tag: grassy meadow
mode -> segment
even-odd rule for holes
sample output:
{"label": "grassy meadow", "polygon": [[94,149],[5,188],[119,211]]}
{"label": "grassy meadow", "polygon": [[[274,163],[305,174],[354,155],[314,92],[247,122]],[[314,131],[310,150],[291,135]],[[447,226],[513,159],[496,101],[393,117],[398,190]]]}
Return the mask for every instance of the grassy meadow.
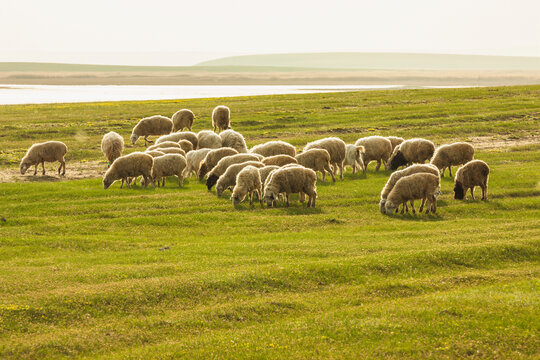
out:
{"label": "grassy meadow", "polygon": [[[0,359],[63,358],[218,358],[349,359],[366,358],[474,358],[503,359],[538,358],[540,345],[540,144],[540,86],[386,91],[162,101],[0,106],[0,172],[15,169],[30,143],[54,139],[68,144],[67,169],[98,161],[104,172],[106,165],[99,148],[102,134],[114,129],[128,141],[131,129],[141,117],[155,114],[170,115],[180,108],[191,108],[197,116],[193,130],[209,129],[212,107],[224,103],[232,109],[232,127],[245,135],[249,145],[282,138],[300,148],[308,141],[332,135],[351,143],[359,137],[374,134],[429,138],[437,144],[460,140],[479,145],[475,157],[490,164],[489,201],[471,200],[452,200],[453,180],[445,176],[436,214],[382,216],[378,209],[379,194],[390,172],[374,172],[373,164],[366,175],[347,173],[344,181],[318,183],[317,208],[307,208],[294,199],[290,207],[266,208],[244,204],[234,210],[227,191],[221,199],[194,178],[187,179],[181,189],[173,178],[161,189],[120,189],[118,183],[103,191],[101,178],[45,182],[26,174],[26,180],[0,184],[0,246]],[[515,146],[493,147],[488,144],[513,140]],[[137,146],[127,146],[126,152],[144,149],[140,140]],[[55,165],[47,166],[50,176]]]}

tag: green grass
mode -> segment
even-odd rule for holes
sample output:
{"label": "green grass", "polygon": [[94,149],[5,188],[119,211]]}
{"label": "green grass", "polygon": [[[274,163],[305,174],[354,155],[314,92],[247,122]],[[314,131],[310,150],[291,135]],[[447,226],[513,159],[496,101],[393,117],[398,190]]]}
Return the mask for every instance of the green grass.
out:
{"label": "green grass", "polygon": [[[382,216],[378,209],[379,193],[390,173],[369,171],[366,177],[347,173],[344,181],[319,183],[317,208],[307,209],[294,200],[289,208],[262,209],[244,204],[235,211],[226,194],[220,199],[192,177],[179,190],[172,178],[165,189],[119,189],[118,183],[103,191],[101,179],[0,184],[0,213],[7,221],[0,221],[0,358],[7,358],[243,358],[330,359],[355,358],[537,358],[540,345],[540,280],[540,145],[478,151],[475,157],[487,161],[491,168],[488,202],[452,200],[452,180],[444,177],[436,215]],[[210,110],[218,103],[228,104],[233,112],[233,127],[242,132],[252,144],[275,138],[285,138],[299,145],[327,134],[336,134],[348,141],[372,133],[427,137],[439,143],[478,136],[524,135],[538,134],[539,87],[401,91],[174,101],[25,106],[7,106],[0,108],[1,148],[17,154],[30,143],[47,138],[66,140],[73,160],[100,160],[99,142],[104,130],[116,129],[126,137],[137,118],[154,113],[169,114],[181,107],[192,107],[198,116],[197,129],[208,128]],[[6,160],[3,166],[18,167]]]}

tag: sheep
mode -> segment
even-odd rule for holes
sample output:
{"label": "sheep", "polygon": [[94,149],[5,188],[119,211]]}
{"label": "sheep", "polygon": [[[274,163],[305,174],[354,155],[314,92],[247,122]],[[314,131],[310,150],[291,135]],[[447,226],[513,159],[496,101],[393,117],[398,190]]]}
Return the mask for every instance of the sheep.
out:
{"label": "sheep", "polygon": [[237,150],[230,148],[221,148],[219,149],[215,149],[208,152],[206,156],[203,161],[202,161],[198,170],[198,176],[199,180],[202,180],[206,174],[214,168],[221,159],[227,156],[238,154]]}
{"label": "sheep", "polygon": [[156,145],[165,141],[179,142],[181,140],[187,140],[191,142],[193,146],[193,149],[196,149],[198,144],[197,135],[196,133],[190,131],[186,131],[182,132],[179,132],[173,133],[159,137],[155,142]]}
{"label": "sheep", "polygon": [[165,154],[165,153],[161,151],[162,149],[158,150],[147,150],[143,153],[145,153],[153,157],[154,158],[158,156],[166,155]]}
{"label": "sheep", "polygon": [[481,160],[472,160],[467,163],[456,171],[454,187],[454,198],[460,200],[464,199],[469,188],[474,201],[474,186],[480,186],[482,190],[482,200],[487,201],[488,183],[488,179],[490,170],[488,164]]}
{"label": "sheep", "polygon": [[390,136],[388,136],[387,139],[391,142],[392,148],[392,153],[395,148],[396,147],[400,144],[406,140],[400,137]]}
{"label": "sheep", "polygon": [[170,134],[173,128],[173,124],[172,120],[166,117],[159,115],[155,115],[150,117],[142,118],[132,130],[131,138],[132,144],[135,144],[139,137],[144,136],[145,146],[149,143],[153,143],[146,138],[152,135],[163,135]]}
{"label": "sheep", "polygon": [[212,113],[212,124],[215,132],[220,132],[224,130],[230,129],[230,109],[226,106],[222,105],[215,107]]}
{"label": "sheep", "polygon": [[260,175],[260,169],[256,167],[250,165],[243,168],[238,174],[236,180],[236,184],[234,187],[232,194],[232,201],[234,206],[236,206],[245,199],[246,194],[249,194],[249,204],[252,205],[252,201],[253,193],[256,192],[258,196],[259,201],[262,207],[263,206],[262,197],[262,183]]}
{"label": "sheep", "polygon": [[30,166],[35,165],[34,177],[37,173],[37,167],[41,162],[42,168],[42,174],[45,175],[44,162],[53,162],[57,161],[61,164],[58,169],[58,174],[65,175],[65,162],[64,157],[68,150],[67,146],[63,142],[55,141],[48,141],[46,142],[33,144],[28,150],[25,155],[21,160],[20,167],[20,171],[21,175],[24,175]]}
{"label": "sheep", "polygon": [[296,158],[288,155],[276,155],[268,157],[262,159],[261,162],[266,165],[276,165],[280,167],[289,164],[297,164],[298,162]]}
{"label": "sheep", "polygon": [[146,188],[149,180],[155,188],[155,184],[151,176],[154,158],[148,154],[141,152],[134,152],[127,155],[121,156],[114,161],[104,175],[103,180],[104,189],[110,188],[108,187],[117,180],[122,180],[121,187],[122,188],[125,181],[131,189],[130,181],[129,183],[127,178],[135,178],[142,175],[144,179],[144,185]]}
{"label": "sheep", "polygon": [[279,166],[273,165],[267,165],[259,169],[259,170],[261,182],[263,185],[267,179],[268,179],[272,172],[280,168]]}
{"label": "sheep", "polygon": [[449,168],[450,177],[452,177],[452,173],[451,168],[452,165],[461,165],[466,163],[470,161],[474,158],[474,147],[470,144],[463,142],[457,142],[452,144],[442,145],[437,148],[431,160],[431,164],[435,165],[440,170],[442,170],[442,177],[444,177],[445,168]]}
{"label": "sheep", "polygon": [[331,137],[318,140],[307,144],[303,151],[315,148],[323,149],[327,150],[330,155],[330,162],[333,166],[334,172],[337,172],[338,166],[340,170],[340,179],[343,180],[343,164],[345,159],[346,145],[344,141],[336,137]]}
{"label": "sheep", "polygon": [[231,129],[223,131],[219,134],[222,140],[222,147],[228,147],[233,148],[240,153],[247,153],[248,151],[246,143],[244,137],[239,133]]}
{"label": "sheep", "polygon": [[352,166],[352,173],[355,174],[357,168],[365,173],[364,162],[363,157],[365,153],[365,146],[358,146],[350,144],[346,144],[346,154],[344,164],[344,166]]}
{"label": "sheep", "polygon": [[209,148],[216,149],[222,147],[222,140],[220,136],[209,130],[201,130],[197,135],[197,139],[198,143],[197,145],[197,149],[205,148]]}
{"label": "sheep", "polygon": [[159,188],[160,184],[160,180],[162,180],[161,186],[165,187],[166,176],[177,176],[179,182],[179,186],[182,186],[184,175],[183,177],[184,170],[186,166],[186,160],[183,155],[175,154],[167,154],[162,156],[154,158],[154,165],[151,173],[153,181],[156,182]]}
{"label": "sheep", "polygon": [[379,203],[381,213],[385,213],[385,205],[388,195],[395,185],[397,181],[403,177],[411,175],[417,173],[430,173],[438,176],[439,172],[438,168],[433,165],[429,164],[417,164],[409,167],[403,170],[397,171],[392,173],[384,187],[381,192],[381,199]]}
{"label": "sheep", "polygon": [[169,141],[164,141],[162,142],[148,147],[146,150],[150,151],[159,149],[160,148],[177,148],[181,149],[181,147],[177,142]]}
{"label": "sheep", "polygon": [[440,176],[428,173],[418,173],[403,177],[397,181],[393,188],[388,195],[385,205],[385,211],[387,215],[391,214],[398,208],[400,204],[405,204],[409,200],[413,214],[415,213],[414,200],[419,199],[423,200],[419,211],[422,212],[424,204],[426,200],[431,204],[426,210],[426,214],[431,210],[434,214],[436,211],[436,194],[440,193]]}
{"label": "sheep", "polygon": [[282,141],[270,141],[265,143],[254,146],[250,151],[252,153],[256,153],[261,155],[267,157],[278,155],[288,155],[293,157],[296,156],[296,150],[294,146],[286,142]]}
{"label": "sheep", "polygon": [[187,109],[181,109],[173,114],[172,118],[173,124],[173,130],[174,132],[178,131],[182,131],[185,127],[186,128],[190,131],[191,131],[194,119],[194,114],[191,110]]}
{"label": "sheep", "polygon": [[309,197],[307,205],[309,207],[315,207],[315,202],[317,195],[316,188],[317,174],[312,170],[298,165],[294,165],[279,169],[273,172],[264,187],[264,197],[268,206],[272,206],[277,201],[280,193],[285,193],[286,205],[289,206],[289,195],[292,193],[305,193]]}
{"label": "sheep", "polygon": [[192,143],[188,140],[183,139],[179,141],[178,140],[178,144],[182,150],[184,150],[185,153],[187,153],[193,150],[194,148]]}
{"label": "sheep", "polygon": [[370,137],[359,138],[355,143],[356,146],[364,146],[366,152],[363,154],[364,166],[364,171],[366,171],[368,166],[371,161],[376,161],[377,163],[375,171],[379,171],[382,162],[386,165],[388,160],[392,153],[392,145],[391,141],[387,138],[380,136],[368,136]]}
{"label": "sheep", "polygon": [[201,163],[207,155],[212,149],[204,148],[206,149],[202,149],[191,151],[186,154],[186,167],[184,171],[184,178],[189,177],[193,173],[197,173]]}
{"label": "sheep", "polygon": [[101,144],[101,150],[104,154],[108,161],[107,167],[109,167],[115,159],[121,156],[124,148],[124,141],[122,137],[118,133],[111,131],[103,136]]}
{"label": "sheep", "polygon": [[165,154],[178,154],[185,157],[186,156],[186,152],[183,150],[179,148],[171,147],[173,148],[159,148],[156,150],[152,150],[161,152]]}
{"label": "sheep", "polygon": [[423,163],[430,160],[435,150],[435,145],[430,141],[425,139],[418,138],[414,139],[410,139],[405,141],[396,147],[389,159],[387,169],[396,170],[399,166],[410,165],[413,163]]}
{"label": "sheep", "polygon": [[224,191],[235,186],[236,182],[236,178],[238,174],[241,170],[247,166],[252,166],[258,168],[264,167],[263,163],[256,161],[247,161],[241,163],[230,165],[227,169],[219,178],[216,183],[216,193],[219,198]]}
{"label": "sheep", "polygon": [[317,172],[318,171],[322,173],[322,181],[325,182],[325,170],[331,175],[333,182],[335,182],[335,177],[334,172],[330,164],[330,155],[327,150],[323,149],[311,149],[298,154],[296,157],[298,164],[311,169]]}
{"label": "sheep", "polygon": [[212,190],[211,189],[217,181],[220,176],[225,173],[225,172],[230,165],[236,164],[248,161],[260,161],[259,157],[254,154],[234,154],[236,155],[227,156],[221,159],[212,170],[208,173],[208,177],[206,183],[208,190]]}

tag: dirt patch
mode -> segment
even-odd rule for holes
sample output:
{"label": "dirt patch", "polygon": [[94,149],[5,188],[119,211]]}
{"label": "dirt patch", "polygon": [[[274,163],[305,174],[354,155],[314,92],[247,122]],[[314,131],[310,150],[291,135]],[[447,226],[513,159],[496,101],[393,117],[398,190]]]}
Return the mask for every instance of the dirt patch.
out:
{"label": "dirt patch", "polygon": [[41,175],[41,166],[38,167],[38,171],[36,176],[33,175],[34,167],[30,168],[25,175],[21,175],[18,168],[0,169],[0,183],[27,182],[50,182],[74,180],[83,179],[98,178],[102,177],[105,172],[107,167],[106,162],[102,161],[89,161],[87,162],[66,162],[66,172],[65,176],[61,176],[57,175],[58,163],[46,163],[45,165],[46,175]]}
{"label": "dirt patch", "polygon": [[496,149],[509,147],[531,145],[535,145],[540,144],[540,135],[534,135],[520,138],[516,138],[512,135],[500,136],[487,136],[473,137],[469,142],[474,146],[476,150]]}

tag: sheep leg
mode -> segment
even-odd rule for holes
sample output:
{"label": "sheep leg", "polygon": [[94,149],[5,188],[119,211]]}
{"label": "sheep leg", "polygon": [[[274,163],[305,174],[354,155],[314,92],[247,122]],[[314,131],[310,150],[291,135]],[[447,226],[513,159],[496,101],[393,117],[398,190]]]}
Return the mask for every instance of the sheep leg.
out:
{"label": "sheep leg", "polygon": [[434,195],[430,198],[431,206],[431,210],[434,214],[436,211],[436,209],[437,205],[436,207],[437,200],[435,196]]}
{"label": "sheep leg", "polygon": [[249,201],[249,205],[252,206],[252,195],[253,195],[251,191],[248,193]]}
{"label": "sheep leg", "polygon": [[352,174],[355,174],[356,170],[356,161],[352,166]]}
{"label": "sheep leg", "polygon": [[286,205],[288,208],[290,204],[289,203],[289,194],[287,193],[285,193]]}
{"label": "sheep leg", "polygon": [[475,200],[474,195],[474,186],[470,188],[471,195],[473,200]]}
{"label": "sheep leg", "polygon": [[38,175],[37,174],[37,169],[39,164],[36,164],[35,167],[34,176]]}
{"label": "sheep leg", "polygon": [[411,206],[412,212],[414,215],[416,212],[414,206],[414,200],[411,200],[409,201]]}
{"label": "sheep leg", "polygon": [[[404,214],[405,212],[406,203],[403,203],[402,205],[402,209],[400,213],[400,214]],[[399,209],[399,206],[398,207]]]}
{"label": "sheep leg", "polygon": [[299,194],[300,198],[300,202],[302,203],[305,202],[305,193],[301,192]]}
{"label": "sheep leg", "polygon": [[326,176],[324,168],[321,172],[322,176],[322,181],[324,184],[325,180],[325,174]]}
{"label": "sheep leg", "polygon": [[483,184],[481,187],[482,191],[482,199],[483,201],[487,201],[487,184]]}
{"label": "sheep leg", "polygon": [[183,181],[184,177],[181,175],[179,175],[178,178],[179,183],[179,187],[182,187],[183,183]]}
{"label": "sheep leg", "polygon": [[343,180],[344,166],[342,161],[339,165],[338,163],[338,165],[340,169],[340,180]]}
{"label": "sheep leg", "polygon": [[123,188],[124,182],[124,178],[122,178],[121,181],[121,187],[119,188]]}
{"label": "sheep leg", "polygon": [[449,172],[449,176],[452,177],[453,176],[452,173],[451,166],[448,166]]}
{"label": "sheep leg", "polygon": [[441,177],[444,177],[444,172],[445,174],[446,167],[443,167],[441,173]]}
{"label": "sheep leg", "polygon": [[[327,165],[325,165],[324,170],[325,170],[329,172],[328,173],[331,175],[333,182],[337,181],[335,179],[335,175],[333,171],[332,172],[332,167]],[[323,170],[323,175],[324,173],[324,172]]]}
{"label": "sheep leg", "polygon": [[162,187],[165,187],[166,178],[165,175],[162,179]]}
{"label": "sheep leg", "polygon": [[381,160],[379,160],[381,159],[377,160],[376,171],[380,171],[379,170],[381,166]]}
{"label": "sheep leg", "polygon": [[41,164],[42,166],[42,175],[45,175],[44,161],[43,160]]}
{"label": "sheep leg", "polygon": [[419,210],[420,214],[423,210],[423,206],[424,207],[426,201],[426,197],[422,198],[422,200],[421,205]]}

